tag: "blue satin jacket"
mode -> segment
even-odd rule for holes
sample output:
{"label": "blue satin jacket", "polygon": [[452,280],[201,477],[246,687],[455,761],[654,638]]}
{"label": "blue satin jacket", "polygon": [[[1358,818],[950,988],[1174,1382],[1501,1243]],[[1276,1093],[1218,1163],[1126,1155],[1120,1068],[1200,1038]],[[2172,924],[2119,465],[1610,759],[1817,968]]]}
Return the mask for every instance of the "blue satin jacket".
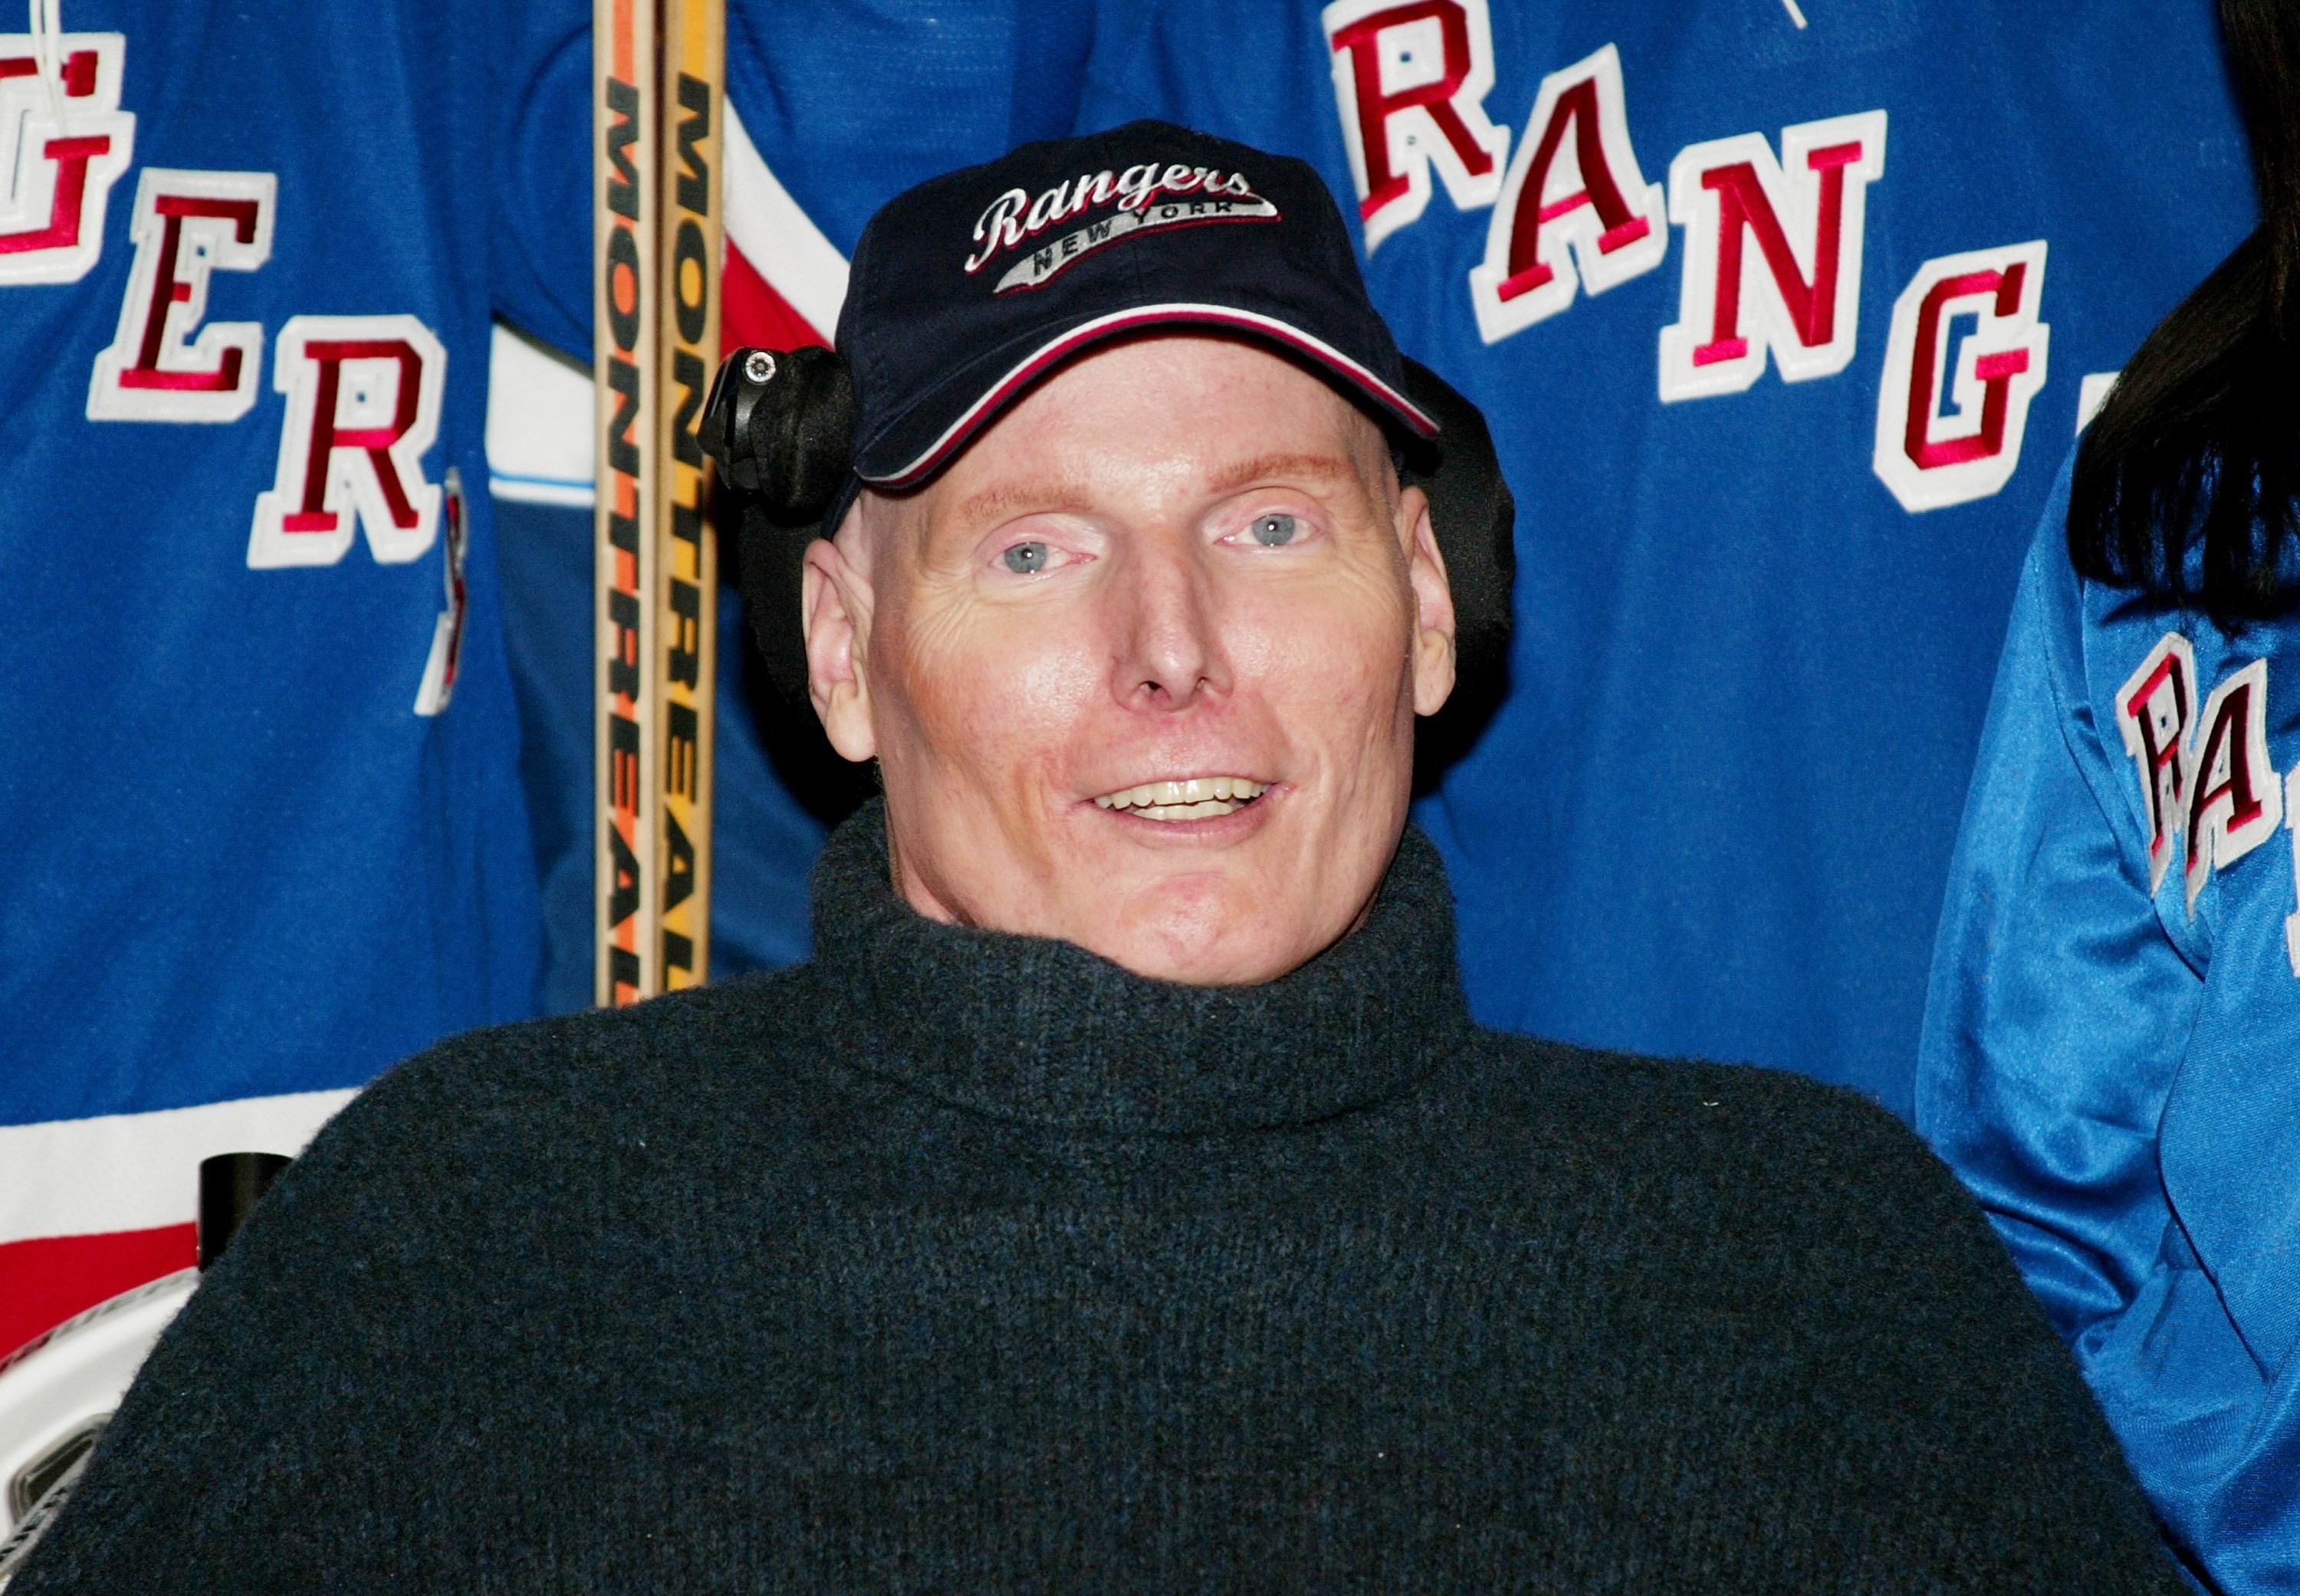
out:
{"label": "blue satin jacket", "polygon": [[2027,558],[1952,868],[1929,989],[1915,1095],[1918,1127],[1974,1190],[2081,1365],[2174,1542],[2227,1592],[2300,1592],[2300,939],[2295,882],[2300,779],[2300,618],[2227,634],[2200,615],[2079,579],[2065,552],[2066,470]]}

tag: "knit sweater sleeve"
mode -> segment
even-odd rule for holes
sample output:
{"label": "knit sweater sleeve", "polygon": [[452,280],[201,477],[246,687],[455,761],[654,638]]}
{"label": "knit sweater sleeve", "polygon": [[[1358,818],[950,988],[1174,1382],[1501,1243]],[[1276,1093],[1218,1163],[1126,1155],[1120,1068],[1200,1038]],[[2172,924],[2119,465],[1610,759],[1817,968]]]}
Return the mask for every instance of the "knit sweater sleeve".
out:
{"label": "knit sweater sleeve", "polygon": [[[1786,1319],[1812,1361],[1816,1446],[1846,1475],[1869,1477],[1841,1498],[1869,1539],[1902,1566],[1879,1574],[1874,1588],[2112,1592],[2187,1590],[2116,1443],[2071,1358],[1970,1194],[1903,1124],[1874,1105],[1798,1078],[1766,1078],[1754,1134],[1741,1148],[1789,1211],[1763,1213],[1741,1244],[1781,1248]],[[1712,1091],[1727,1115],[1737,1093]],[[1742,1175],[1752,1192],[1764,1180],[1752,1167]]]}
{"label": "knit sweater sleeve", "polygon": [[[548,1212],[494,1213],[487,1193],[535,1177],[541,1150],[527,1129],[557,1056],[553,1027],[541,1025],[464,1037],[396,1068],[350,1104],[285,1174],[155,1348],[96,1450],[80,1485],[13,1582],[11,1595],[332,1589],[388,1584],[391,1541],[423,1535],[426,1482],[395,1463],[466,1423],[452,1396],[461,1378],[411,1379],[411,1371],[448,1370],[459,1355],[451,1345],[472,1303],[486,1302],[499,1323],[506,1305],[489,1297],[548,1279],[553,1271],[529,1271],[514,1287],[488,1265],[503,1258],[507,1226],[529,1232],[519,1243],[538,1255],[574,1250]],[[545,1336],[569,1305],[536,1296],[511,1309]]]}
{"label": "knit sweater sleeve", "polygon": [[[979,1378],[920,1384],[896,1357],[927,1313],[974,1299],[939,1231],[904,1230],[921,1250],[893,1318],[863,1297],[877,1361],[854,1364],[846,1340],[812,1341],[807,1311],[746,1286],[788,1266],[789,1290],[834,1291],[860,1244],[890,1245],[885,1226],[798,1231],[721,1270],[707,1250],[681,1263],[662,1235],[748,1192],[740,1223],[701,1226],[721,1245],[795,1208],[834,1217],[880,1177],[866,1170],[832,1194],[778,1151],[810,1138],[851,1160],[876,1085],[832,1098],[759,1087],[795,1059],[804,992],[753,988],[742,1026],[707,1035],[710,996],[465,1038],[393,1071],[338,1118],[279,1183],[154,1353],[12,1596],[63,1592],[696,1588],[732,1575],[804,1589],[796,1550],[848,1503],[791,1488],[778,1451],[847,1442],[879,1403],[940,1392],[969,1437]],[[1480,1107],[1444,1110],[1460,1154],[1441,1185],[1486,1215],[1518,1213],[1538,1246],[1429,1256],[1477,1264],[1496,1290],[1559,1293],[1512,1359],[1455,1359],[1421,1412],[1471,1442],[1444,1455],[1449,1500],[1497,1482],[1540,1539],[1580,1543],[1609,1580],[1645,1568],[1731,1570],[1735,1577],[1646,1589],[2169,1593],[2181,1590],[2086,1390],[1969,1197],[1896,1120],[1847,1095],[1773,1072],[1649,1064],[1592,1068],[1570,1060]],[[1520,1426],[1462,1426],[1458,1398],[1497,1379],[1551,1417]],[[786,1391],[730,1429],[719,1414],[797,1356],[834,1388]],[[961,1493],[903,1545],[944,1544],[985,1509],[1033,1499]],[[1091,1492],[1016,1521],[1039,1551],[1101,1510]],[[944,1170],[962,1133],[951,1118],[903,1166]],[[1359,1500],[1400,1556],[1412,1516],[1383,1520],[1379,1492]],[[784,1329],[730,1362],[722,1348],[765,1317]],[[1475,1437],[1537,1436],[1546,1451],[1475,1453]],[[1095,1318],[1083,1301],[1037,1326],[1058,1337]],[[906,1502],[899,1467],[865,1501],[892,1512]],[[1175,1544],[1221,1543],[1220,1524],[1175,1527]],[[978,1481],[979,1459],[957,1442],[938,1461]],[[1112,1431],[1101,1443],[1138,1458],[1139,1433]],[[1434,1295],[1454,1316],[1498,1298]],[[1413,1222],[1426,1249],[1457,1233]],[[739,1315],[713,1293],[744,1286]],[[1544,1488],[1584,1492],[1544,1507]]]}

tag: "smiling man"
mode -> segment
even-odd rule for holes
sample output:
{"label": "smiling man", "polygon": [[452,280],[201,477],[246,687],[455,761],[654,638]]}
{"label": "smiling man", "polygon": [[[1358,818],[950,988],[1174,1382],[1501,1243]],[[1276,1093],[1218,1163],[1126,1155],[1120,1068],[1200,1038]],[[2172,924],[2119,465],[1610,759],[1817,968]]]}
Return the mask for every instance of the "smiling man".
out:
{"label": "smiling man", "polygon": [[1210,985],[1269,982],[1330,945],[1364,913],[1406,823],[1415,716],[1439,708],[1453,684],[1453,606],[1422,492],[1401,487],[1375,420],[1308,370],[1247,343],[1169,335],[1093,352],[1013,406],[986,445],[966,451],[929,486],[899,497],[865,493],[837,539],[809,551],[806,605],[812,694],[834,746],[849,759],[880,761],[895,877],[906,902],[928,918],[1064,939],[1147,977]]}
{"label": "smiling man", "polygon": [[794,481],[841,484],[822,527],[746,550],[763,644],[792,656],[836,747],[879,766],[886,793],[831,839],[818,872],[812,963],[621,1011],[466,1036],[401,1067],[352,1105],[287,1176],[160,1347],[12,1596],[83,1592],[1207,1590],[2111,1592],[2181,1590],[2076,1373],[1962,1190],[1889,1116],[1798,1076],[1597,1054],[1479,1030],[1463,1004],[1445,867],[1407,819],[1415,723],[1446,700],[1479,594],[1448,583],[1488,528],[1432,522],[1476,439],[1438,431],[1362,289],[1339,214],[1308,167],[1159,124],[1139,124],[944,177],[893,202],[864,234],[840,335],[854,403],[828,357],[786,358],[720,429],[730,478],[791,515]]}

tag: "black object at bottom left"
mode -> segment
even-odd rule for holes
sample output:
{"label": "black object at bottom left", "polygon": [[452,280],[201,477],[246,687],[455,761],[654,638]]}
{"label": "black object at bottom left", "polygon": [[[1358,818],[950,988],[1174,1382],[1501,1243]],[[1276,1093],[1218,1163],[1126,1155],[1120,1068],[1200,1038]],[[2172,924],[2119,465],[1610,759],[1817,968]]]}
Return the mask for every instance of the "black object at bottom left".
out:
{"label": "black object at bottom left", "polygon": [[273,1153],[235,1152],[204,1159],[199,1168],[198,1265],[154,1279],[97,1303],[0,1359],[0,1592],[4,1588],[71,1492],[105,1426],[162,1332],[196,1290],[203,1270],[213,1266],[288,1159]]}

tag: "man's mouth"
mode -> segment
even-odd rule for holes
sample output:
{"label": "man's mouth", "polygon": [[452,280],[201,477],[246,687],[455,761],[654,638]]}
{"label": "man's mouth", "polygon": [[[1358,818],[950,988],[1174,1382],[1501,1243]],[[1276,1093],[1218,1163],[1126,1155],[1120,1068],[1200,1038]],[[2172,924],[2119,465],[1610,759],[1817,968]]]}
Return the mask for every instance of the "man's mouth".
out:
{"label": "man's mouth", "polygon": [[1243,777],[1216,776],[1149,782],[1096,797],[1096,806],[1158,821],[1182,821],[1216,818],[1235,812],[1261,796],[1271,785]]}

